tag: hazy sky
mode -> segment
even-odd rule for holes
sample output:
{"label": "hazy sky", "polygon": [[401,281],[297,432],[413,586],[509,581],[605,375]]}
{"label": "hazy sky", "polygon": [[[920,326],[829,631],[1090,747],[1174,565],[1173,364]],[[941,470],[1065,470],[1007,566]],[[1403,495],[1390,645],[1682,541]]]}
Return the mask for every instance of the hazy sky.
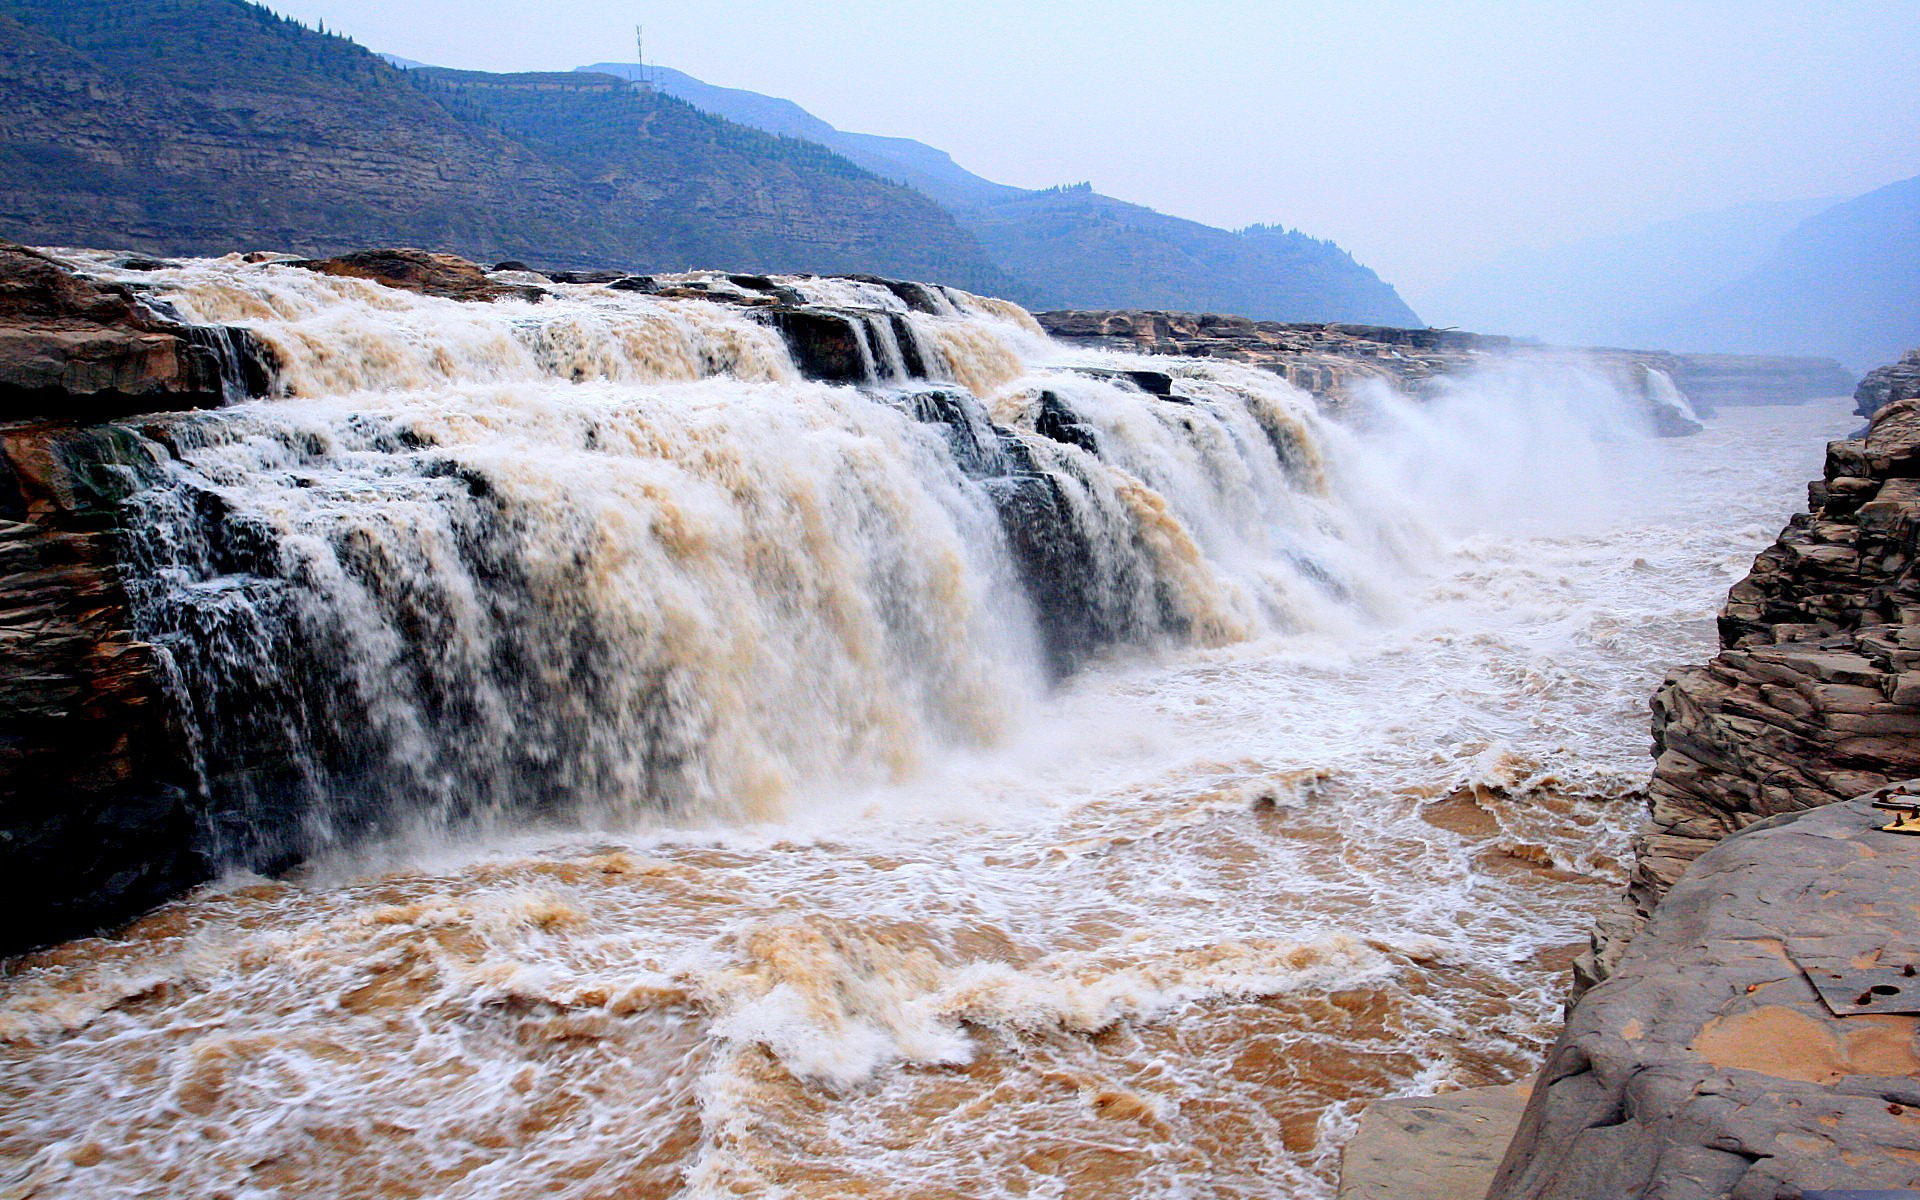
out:
{"label": "hazy sky", "polygon": [[843,129],[920,138],[989,178],[1029,187],[1087,180],[1106,193],[1221,226],[1276,222],[1339,241],[1413,300],[1452,274],[1513,247],[1551,244],[1746,201],[1850,194],[1920,173],[1920,0],[1325,0],[1315,3],[974,0],[673,0],[276,0],[270,7],[351,35],[367,46],[435,64],[486,70],[561,69],[599,60],[631,61],[634,23],[645,23],[649,58],[713,82],[790,98]]}

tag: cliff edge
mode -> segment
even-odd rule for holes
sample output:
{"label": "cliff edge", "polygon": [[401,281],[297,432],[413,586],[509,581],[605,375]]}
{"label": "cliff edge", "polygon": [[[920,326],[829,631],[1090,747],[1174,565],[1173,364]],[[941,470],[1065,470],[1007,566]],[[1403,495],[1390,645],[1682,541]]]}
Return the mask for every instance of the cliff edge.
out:
{"label": "cliff edge", "polygon": [[1920,397],[1908,397],[1882,407],[1863,437],[1830,443],[1823,479],[1809,486],[1809,511],[1797,516],[1732,589],[1720,619],[1722,651],[1708,663],[1670,674],[1652,701],[1655,767],[1650,787],[1651,821],[1641,835],[1626,909],[1601,917],[1594,951],[1580,966],[1581,987],[1607,977],[1627,941],[1693,861],[1720,839],[1767,817],[1828,805],[1920,774],[1920,456]]}

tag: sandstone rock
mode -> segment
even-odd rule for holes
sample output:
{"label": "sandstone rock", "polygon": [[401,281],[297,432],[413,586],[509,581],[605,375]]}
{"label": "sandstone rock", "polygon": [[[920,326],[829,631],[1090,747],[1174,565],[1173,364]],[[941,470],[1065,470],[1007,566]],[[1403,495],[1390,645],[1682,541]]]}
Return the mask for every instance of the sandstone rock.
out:
{"label": "sandstone rock", "polygon": [[[1815,1189],[1914,1188],[1920,1179],[1920,982],[1908,984],[1901,968],[1920,966],[1920,838],[1878,831],[1883,818],[1859,799],[1760,823],[1706,851],[1667,896],[1606,981],[1584,995],[1551,1054],[1488,1200],[1610,1200],[1624,1196],[1656,1196],[1667,1200],[1777,1200]],[[1863,974],[1859,990],[1887,1010],[1839,1017],[1823,1002],[1804,969]]]}
{"label": "sandstone rock", "polygon": [[33,249],[0,241],[0,420],[18,420],[44,415],[90,419],[168,408],[217,406],[227,398],[227,375],[239,369],[223,361],[221,350],[207,335],[162,318],[126,287],[92,280]]}
{"label": "sandstone rock", "polygon": [[453,255],[406,248],[390,248],[359,251],[324,260],[310,260],[298,264],[323,274],[371,280],[386,286],[449,299],[465,301],[492,301],[504,298],[538,299],[546,293],[540,287],[492,281],[479,265]]}
{"label": "sandstone rock", "polygon": [[1527,1105],[1531,1085],[1525,1082],[1424,1097],[1386,1099],[1367,1106],[1355,1134],[1342,1151],[1338,1200],[1482,1200]]}
{"label": "sandstone rock", "polygon": [[[1513,339],[1444,329],[1408,329],[1337,323],[1280,323],[1228,315],[1122,310],[1041,312],[1034,315],[1051,336],[1070,342],[1113,349],[1225,359],[1271,370],[1333,405],[1345,402],[1367,381],[1383,381],[1412,396],[1425,394],[1437,378],[1482,365],[1502,356],[1531,355],[1567,359],[1571,352],[1522,343]],[[1595,364],[1617,376],[1624,387],[1644,397],[1652,426],[1662,436],[1683,436],[1700,431],[1700,424],[1666,401],[1647,373],[1651,367],[1674,372],[1673,356],[1656,353],[1585,350],[1578,355],[1581,364]]]}
{"label": "sandstone rock", "polygon": [[1671,355],[1663,368],[1702,413],[1721,406],[1798,403],[1814,399],[1847,395],[1853,390],[1854,378],[1836,360],[1812,357],[1690,353]]}

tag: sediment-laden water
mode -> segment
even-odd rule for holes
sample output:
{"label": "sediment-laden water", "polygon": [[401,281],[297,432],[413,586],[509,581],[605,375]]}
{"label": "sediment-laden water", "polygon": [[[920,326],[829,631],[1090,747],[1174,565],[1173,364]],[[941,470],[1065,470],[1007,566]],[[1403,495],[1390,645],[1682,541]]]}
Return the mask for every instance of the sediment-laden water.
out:
{"label": "sediment-laden water", "polygon": [[[748,309],[571,286],[546,303],[455,304],[288,269],[220,261],[145,276],[187,318],[252,329],[280,358],[278,397],[138,425],[152,458],[128,513],[135,602],[144,633],[170,652],[225,881],[120,933],[19,960],[0,983],[0,1194],[28,1197],[1266,1197],[1327,1195],[1338,1145],[1368,1098],[1511,1079],[1535,1062],[1557,1014],[1564,967],[1617,876],[1646,764],[1646,699],[1666,667],[1706,656],[1723,592],[1794,507],[1825,439],[1847,428],[1841,404],[1729,411],[1692,439],[1654,440],[1638,399],[1572,363],[1493,365],[1418,407],[1380,393],[1331,414],[1272,376],[1225,365],[1065,351],[1008,306],[943,291],[913,303],[875,284],[799,279],[781,285],[822,309],[863,312],[864,387],[806,383],[778,333]],[[1173,398],[1149,396],[1124,371],[1173,375]]]}

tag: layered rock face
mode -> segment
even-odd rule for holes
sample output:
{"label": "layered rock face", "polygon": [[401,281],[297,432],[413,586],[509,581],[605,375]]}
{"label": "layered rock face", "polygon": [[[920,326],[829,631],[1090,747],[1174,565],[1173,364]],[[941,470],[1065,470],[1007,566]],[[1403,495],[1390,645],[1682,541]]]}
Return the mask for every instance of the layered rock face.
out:
{"label": "layered rock face", "polygon": [[1601,918],[1597,952],[1582,966],[1586,982],[1606,976],[1627,939],[1694,859],[1718,840],[1763,818],[1833,803],[1920,773],[1920,581],[1914,571],[1920,544],[1920,398],[1883,408],[1864,438],[1831,444],[1824,479],[1810,486],[1810,512],[1795,517],[1776,543],[1758,557],[1751,574],[1732,589],[1720,621],[1723,651],[1706,665],[1674,672],[1653,699],[1656,766],[1650,788],[1652,822],[1640,839],[1627,910]]}
{"label": "layered rock face", "polygon": [[126,288],[82,278],[37,251],[0,241],[0,421],[49,412],[76,419],[97,419],[162,408],[218,406],[234,386],[243,386],[239,334],[196,329],[163,318]]}
{"label": "layered rock face", "polygon": [[152,467],[137,439],[112,426],[89,424],[138,412],[217,406],[266,368],[244,335],[171,321],[127,288],[91,280],[30,249],[0,242],[0,636],[8,666],[0,685],[0,902],[9,916],[0,954],[38,940],[82,932],[155,903],[206,877],[210,866],[195,856],[189,802],[190,770],[165,700],[156,653],[133,635],[118,572],[116,505]]}
{"label": "layered rock face", "polygon": [[1050,334],[1065,341],[1139,352],[1225,358],[1274,370],[1298,386],[1337,400],[1363,379],[1381,379],[1417,396],[1438,376],[1458,371],[1494,355],[1579,353],[1602,367],[1639,381],[1649,369],[1664,372],[1700,413],[1724,404],[1792,403],[1849,392],[1853,378],[1834,360],[1818,358],[1675,353],[1604,348],[1572,349],[1540,346],[1517,339],[1445,329],[1413,329],[1337,323],[1282,323],[1222,315],[1149,311],[1060,311],[1035,314]]}
{"label": "layered rock face", "polygon": [[1436,329],[1417,329],[1331,323],[1281,323],[1220,314],[1122,310],[1042,312],[1034,314],[1049,334],[1066,342],[1144,353],[1218,358],[1273,370],[1297,386],[1328,398],[1343,399],[1355,385],[1367,380],[1385,381],[1416,395],[1435,377],[1477,359],[1514,350],[1514,339]]}
{"label": "layered rock face", "polygon": [[1920,839],[1881,831],[1872,809],[1857,801],[1772,819],[1714,847],[1673,890],[1607,982],[1583,998],[1548,1060],[1488,1200],[1606,1200],[1654,1195],[1666,1200],[1775,1200],[1822,1188],[1850,1196],[1920,1186],[1920,977]]}
{"label": "layered rock face", "polygon": [[1895,402],[1920,396],[1920,347],[1910,351],[1898,362],[1877,368],[1862,379],[1853,394],[1856,402],[1856,410],[1861,416],[1872,417],[1882,409]]}

